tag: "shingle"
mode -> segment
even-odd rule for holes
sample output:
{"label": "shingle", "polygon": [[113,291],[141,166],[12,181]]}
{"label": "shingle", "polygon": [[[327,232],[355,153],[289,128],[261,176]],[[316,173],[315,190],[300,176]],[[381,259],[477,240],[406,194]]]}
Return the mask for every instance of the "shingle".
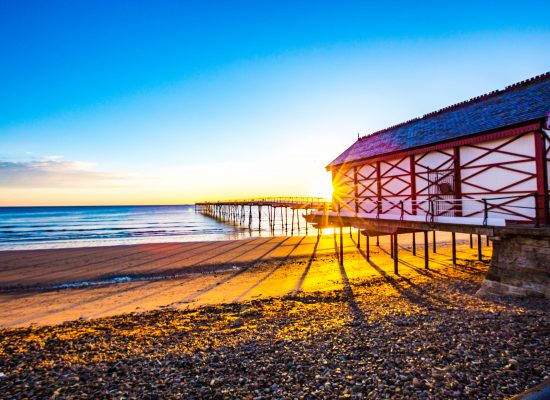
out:
{"label": "shingle", "polygon": [[454,105],[413,120],[391,127],[361,138],[328,165],[333,166],[361,159],[366,159],[400,151],[426,146],[514,125],[547,117],[550,111],[550,72],[544,74],[491,93]]}

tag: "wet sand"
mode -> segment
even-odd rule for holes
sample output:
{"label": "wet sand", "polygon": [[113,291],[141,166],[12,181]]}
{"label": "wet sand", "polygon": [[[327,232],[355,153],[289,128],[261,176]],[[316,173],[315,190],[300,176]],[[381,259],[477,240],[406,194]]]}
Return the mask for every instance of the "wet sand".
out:
{"label": "wet sand", "polygon": [[[336,244],[333,235],[302,237],[276,237],[231,241],[157,244],[88,248],[0,252],[0,327],[25,326],[31,324],[55,324],[74,319],[85,319],[171,307],[186,308],[210,304],[230,303],[302,292],[313,292],[340,289],[349,281],[371,276],[389,275],[393,274],[393,261],[389,256],[388,238],[381,238],[379,248],[371,240],[371,263],[365,261],[363,237],[361,252],[356,247],[356,236],[352,238],[344,234],[345,268],[340,267],[336,257]],[[411,235],[401,235],[400,240],[400,274],[405,277],[421,273],[424,267],[422,238],[417,234],[417,255],[413,256],[411,250]],[[438,253],[430,252],[431,269],[447,268],[451,265],[449,235],[442,233],[438,235]],[[113,284],[51,290],[56,285],[85,281],[100,281],[115,277],[134,277],[138,280]],[[475,265],[477,250],[468,248],[466,235],[459,235],[458,258],[459,265]],[[485,259],[490,257],[490,247],[483,247]]]}

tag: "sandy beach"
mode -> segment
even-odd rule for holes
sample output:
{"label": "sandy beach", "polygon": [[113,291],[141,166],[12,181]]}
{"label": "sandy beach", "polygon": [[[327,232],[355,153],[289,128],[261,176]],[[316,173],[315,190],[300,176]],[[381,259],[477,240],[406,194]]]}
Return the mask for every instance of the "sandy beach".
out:
{"label": "sandy beach", "polygon": [[[352,238],[344,234],[345,269],[340,269],[335,254],[336,244],[332,235],[297,237],[272,237],[233,241],[157,244],[52,250],[0,252],[0,327],[24,326],[30,324],[54,324],[81,318],[85,319],[171,307],[184,308],[286,295],[302,291],[309,292],[341,289],[344,282],[372,276],[393,275],[393,262],[389,255],[389,241],[381,236],[380,247],[371,244],[371,263],[366,263],[364,251],[364,238],[362,253],[356,247],[356,235]],[[410,235],[402,235],[400,254],[400,275],[407,277],[423,271],[423,245],[417,241],[417,256],[412,256]],[[449,238],[443,233],[438,233],[438,247],[435,255],[430,247],[430,263],[433,271],[451,266]],[[459,264],[475,266],[476,248],[470,250],[465,234],[458,248]],[[60,288],[56,287],[84,282],[108,282],[111,278],[122,278],[135,278],[135,280],[118,283]],[[491,247],[483,247],[486,259],[490,257]]]}
{"label": "sandy beach", "polygon": [[[386,239],[379,248],[373,245],[370,264],[347,235],[344,267],[337,262],[332,235],[320,237],[266,238],[232,242],[218,242],[8,253],[2,255],[3,287],[21,287],[1,294],[0,356],[0,393],[10,398],[34,397],[47,398],[251,398],[328,398],[508,398],[550,378],[550,342],[547,300],[482,298],[474,296],[487,269],[487,263],[474,261],[476,250],[460,244],[457,267],[450,266],[450,250],[442,234],[436,254],[430,253],[431,270],[424,270],[421,250],[416,257],[403,237],[400,250],[400,276],[394,275]],[[84,279],[99,280],[122,274],[141,274],[150,278],[130,282],[51,290],[22,287],[56,285]],[[174,273],[177,278],[159,278]],[[483,248],[486,258],[491,248]]]}

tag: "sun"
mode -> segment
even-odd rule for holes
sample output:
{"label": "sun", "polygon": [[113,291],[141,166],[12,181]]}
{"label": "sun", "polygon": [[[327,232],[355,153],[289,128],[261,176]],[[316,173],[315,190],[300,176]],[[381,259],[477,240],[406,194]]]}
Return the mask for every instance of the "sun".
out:
{"label": "sun", "polygon": [[331,173],[327,173],[323,175],[316,178],[311,186],[310,191],[310,196],[315,197],[322,197],[328,199],[332,199],[333,189],[331,178]]}

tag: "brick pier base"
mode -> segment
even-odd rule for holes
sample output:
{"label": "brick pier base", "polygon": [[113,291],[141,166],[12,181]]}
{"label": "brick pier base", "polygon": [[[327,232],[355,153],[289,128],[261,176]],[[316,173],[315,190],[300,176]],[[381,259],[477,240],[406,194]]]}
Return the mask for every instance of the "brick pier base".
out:
{"label": "brick pier base", "polygon": [[486,277],[477,293],[481,296],[489,294],[512,296],[536,296],[550,298],[550,228],[506,228],[498,231],[493,238],[493,253],[491,263]]}

